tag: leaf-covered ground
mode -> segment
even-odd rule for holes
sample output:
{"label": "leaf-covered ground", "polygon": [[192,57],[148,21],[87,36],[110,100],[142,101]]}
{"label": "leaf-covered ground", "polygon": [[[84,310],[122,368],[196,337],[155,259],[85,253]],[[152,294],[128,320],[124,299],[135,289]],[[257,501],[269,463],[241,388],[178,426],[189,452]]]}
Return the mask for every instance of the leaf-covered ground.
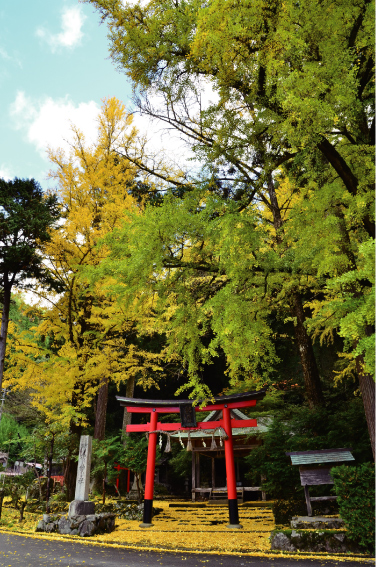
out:
{"label": "leaf-covered ground", "polygon": [[107,542],[122,543],[144,546],[162,547],[166,549],[177,549],[186,550],[199,549],[203,551],[229,552],[238,551],[265,551],[270,549],[269,536],[275,526],[272,512],[270,508],[242,508],[240,512],[241,523],[243,527],[241,530],[230,530],[226,527],[229,522],[227,507],[209,506],[202,508],[195,508],[191,507],[181,508],[170,507],[168,502],[156,502],[157,507],[164,510],[154,518],[152,528],[139,528],[140,521],[117,520],[117,530],[105,536],[96,536],[96,539]]}
{"label": "leaf-covered ground", "polygon": [[4,507],[0,526],[1,530],[26,534],[34,537],[61,540],[72,540],[101,546],[122,547],[147,550],[194,552],[221,554],[240,554],[264,557],[274,557],[282,555],[292,557],[336,559],[342,561],[350,560],[369,561],[364,558],[351,556],[307,553],[289,553],[270,551],[269,535],[275,526],[272,510],[267,507],[240,507],[239,513],[242,529],[231,530],[226,527],[228,523],[228,511],[227,506],[208,505],[200,508],[193,507],[188,502],[186,507],[170,507],[169,501],[156,501],[155,506],[163,510],[153,518],[153,526],[149,528],[140,528],[140,521],[120,519],[116,520],[116,528],[114,532],[86,538],[75,536],[63,536],[59,534],[35,534],[35,527],[41,516],[37,514],[25,513],[25,520],[19,524],[19,511]]}

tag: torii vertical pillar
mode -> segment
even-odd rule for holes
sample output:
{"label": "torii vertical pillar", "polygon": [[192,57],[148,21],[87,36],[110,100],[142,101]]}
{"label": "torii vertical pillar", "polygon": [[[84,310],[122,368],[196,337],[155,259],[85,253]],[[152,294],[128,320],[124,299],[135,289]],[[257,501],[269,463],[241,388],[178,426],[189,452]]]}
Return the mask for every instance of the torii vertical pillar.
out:
{"label": "torii vertical pillar", "polygon": [[237,499],[236,480],[233,446],[232,431],[230,408],[225,404],[222,411],[223,413],[223,425],[228,438],[224,440],[226,470],[227,486],[229,515],[229,524],[226,526],[231,529],[240,529],[243,527],[239,522],[238,503]]}
{"label": "torii vertical pillar", "polygon": [[[139,527],[152,527],[153,496],[154,487],[155,469],[156,453],[157,433],[149,433],[147,464],[145,486],[143,522]],[[150,417],[150,431],[154,431],[157,429],[158,415],[154,407]]]}

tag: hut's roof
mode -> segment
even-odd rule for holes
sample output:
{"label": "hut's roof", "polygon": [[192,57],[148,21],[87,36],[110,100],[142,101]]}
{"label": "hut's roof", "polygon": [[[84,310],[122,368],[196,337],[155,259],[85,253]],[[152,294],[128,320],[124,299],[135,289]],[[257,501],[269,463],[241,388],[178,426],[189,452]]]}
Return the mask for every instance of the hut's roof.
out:
{"label": "hut's roof", "polygon": [[285,453],[290,456],[292,465],[320,464],[323,463],[341,463],[347,461],[354,461],[355,459],[350,451],[353,449],[345,448],[338,449],[316,450]]}
{"label": "hut's roof", "polygon": [[[262,433],[266,432],[268,430],[272,418],[268,416],[257,418],[257,427],[232,428],[232,436],[238,436]],[[222,410],[214,410],[207,415],[202,421],[204,422],[217,421],[222,418]],[[212,430],[199,430],[197,431],[190,431],[190,437],[195,438],[212,437]],[[238,409],[231,409],[231,418],[238,420],[248,420],[250,418]],[[184,432],[180,432],[180,437],[183,439],[188,437],[188,432]],[[174,434],[170,437],[177,438],[179,434]],[[219,436],[219,430],[215,434]]]}

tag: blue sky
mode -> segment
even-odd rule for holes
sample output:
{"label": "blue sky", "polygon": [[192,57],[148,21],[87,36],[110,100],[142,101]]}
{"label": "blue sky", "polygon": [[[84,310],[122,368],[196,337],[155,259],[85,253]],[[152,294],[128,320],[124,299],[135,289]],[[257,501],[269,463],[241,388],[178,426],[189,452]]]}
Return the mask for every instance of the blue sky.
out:
{"label": "blue sky", "polygon": [[131,85],[126,76],[118,72],[108,56],[107,27],[100,24],[100,18],[91,5],[81,4],[76,0],[13,0],[0,2],[0,177],[34,177],[46,188],[51,182],[45,181],[50,166],[44,151],[47,145],[64,147],[64,139],[68,139],[70,119],[89,135],[95,133],[95,119],[104,97],[115,96],[130,106]]}

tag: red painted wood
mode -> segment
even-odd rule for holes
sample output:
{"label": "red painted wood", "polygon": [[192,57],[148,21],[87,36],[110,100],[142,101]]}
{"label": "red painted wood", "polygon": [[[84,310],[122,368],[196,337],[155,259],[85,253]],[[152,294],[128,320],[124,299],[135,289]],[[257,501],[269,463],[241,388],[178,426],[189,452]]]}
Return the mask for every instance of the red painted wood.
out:
{"label": "red painted wood", "polygon": [[233,419],[232,418],[231,423],[232,428],[255,427],[257,426],[257,419],[237,420]]}
{"label": "red painted wood", "polygon": [[[256,405],[256,400],[250,400],[246,401],[243,401],[227,403],[227,407],[230,409],[237,409],[249,407],[252,407]],[[196,407],[196,411],[210,411],[223,410],[225,403],[221,404],[216,403],[218,404],[212,405],[210,405],[203,408]]]}
{"label": "red painted wood", "polygon": [[[119,486],[119,474],[116,479],[116,487],[118,490]],[[118,472],[119,473],[121,468],[120,465],[118,465],[114,467]]]}
{"label": "red painted wood", "polygon": [[[157,438],[157,433],[150,433],[149,436],[147,463],[145,486],[145,500],[152,500],[153,498],[154,481],[155,473],[156,448]],[[154,431],[159,428],[157,426],[157,421],[158,417],[157,412],[151,412],[150,423],[146,426],[150,427],[149,431]]]}
{"label": "red painted wood", "polygon": [[[180,423],[163,423],[159,422],[155,425],[157,430],[166,431],[191,431],[211,429],[222,426],[222,421],[218,421],[214,422],[199,422],[196,428],[183,428]],[[127,425],[126,432],[142,432],[153,431],[153,429],[150,429],[150,424],[149,423],[145,424],[131,424]]]}
{"label": "red painted wood", "polygon": [[[127,486],[129,483],[129,476],[130,472],[128,468],[127,467],[123,467],[119,464],[118,464],[114,466],[114,469],[118,471],[118,476],[116,480],[116,484],[117,490],[119,487],[119,476],[120,470],[124,470],[128,471],[128,475]],[[127,490],[129,493],[129,488]]]}
{"label": "red painted wood", "polygon": [[122,470],[128,470],[126,471],[130,470],[126,467],[121,466],[120,464],[116,464],[114,467],[115,469],[119,471]]}
{"label": "red painted wood", "polygon": [[62,475],[51,475],[51,477],[54,481],[54,485],[57,482],[59,482],[62,487],[64,484],[64,476]]}
{"label": "red painted wood", "polygon": [[226,470],[227,486],[228,500],[237,500],[236,481],[235,466],[234,461],[233,446],[231,421],[230,408],[225,406],[223,409],[223,426],[225,431],[227,435],[227,439],[224,440],[225,456]]}

